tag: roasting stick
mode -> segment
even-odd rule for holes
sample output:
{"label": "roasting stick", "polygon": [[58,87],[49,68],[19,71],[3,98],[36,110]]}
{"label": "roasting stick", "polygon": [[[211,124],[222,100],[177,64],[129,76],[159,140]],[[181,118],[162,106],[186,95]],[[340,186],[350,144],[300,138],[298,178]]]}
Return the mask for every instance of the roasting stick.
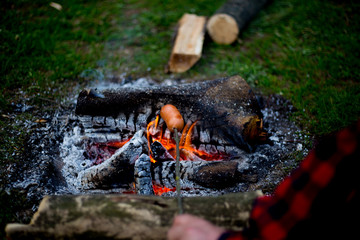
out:
{"label": "roasting stick", "polygon": [[180,175],[180,157],[179,140],[178,131],[182,130],[184,126],[184,121],[178,109],[174,106],[170,104],[167,104],[162,107],[160,111],[160,116],[162,117],[166,124],[168,128],[171,132],[174,132],[176,144],[176,176],[175,181],[176,179],[176,185],[178,204],[178,212],[179,214],[183,214],[183,210],[181,194]]}
{"label": "roasting stick", "polygon": [[183,208],[181,194],[180,175],[180,159],[179,142],[179,138],[177,128],[174,128],[175,139],[176,143],[176,179],[175,177],[176,182],[176,186],[178,203],[178,212],[179,214],[183,214]]}

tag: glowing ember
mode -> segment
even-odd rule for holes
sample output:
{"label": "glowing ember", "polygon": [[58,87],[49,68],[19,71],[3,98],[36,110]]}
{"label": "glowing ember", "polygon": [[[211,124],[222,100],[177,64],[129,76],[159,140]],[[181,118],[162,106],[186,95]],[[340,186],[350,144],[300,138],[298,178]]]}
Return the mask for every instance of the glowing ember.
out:
{"label": "glowing ember", "polygon": [[[197,121],[193,123],[187,123],[182,132],[179,145],[180,151],[180,160],[205,160],[209,161],[216,160],[225,159],[229,156],[226,153],[222,152],[213,153],[211,154],[205,151],[198,150],[192,145],[191,141],[193,129]],[[171,133],[167,128],[164,132],[163,125],[159,126],[159,116],[157,116],[156,119],[150,122],[147,127],[147,138],[148,142],[149,154],[151,162],[155,163],[157,161],[153,157],[150,146],[153,142],[157,141],[161,143],[171,155],[175,160],[176,156],[176,145],[175,140],[171,137]]]}
{"label": "glowing ember", "polygon": [[88,145],[87,146],[87,150],[85,153],[85,157],[93,161],[93,164],[96,165],[100,164],[111,157],[116,151],[117,150],[126,144],[131,138],[124,141],[114,141],[104,142],[92,143]]}
{"label": "glowing ember", "polygon": [[172,191],[170,192],[175,192],[176,190],[176,188],[172,188],[162,187],[158,185],[154,184],[153,185],[154,194],[160,196],[164,193],[168,192]]}
{"label": "glowing ember", "polygon": [[136,194],[136,188],[135,183],[133,183],[130,189],[126,191],[123,191],[122,194]]}

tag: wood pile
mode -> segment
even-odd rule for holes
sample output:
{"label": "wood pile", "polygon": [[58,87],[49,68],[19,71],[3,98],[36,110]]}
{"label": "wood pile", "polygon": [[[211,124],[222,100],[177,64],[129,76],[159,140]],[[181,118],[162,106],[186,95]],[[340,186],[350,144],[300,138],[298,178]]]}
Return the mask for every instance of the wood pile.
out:
{"label": "wood pile", "polygon": [[179,21],[175,40],[167,68],[167,72],[181,73],[186,71],[192,67],[201,57],[204,39],[205,28],[213,41],[219,44],[231,44],[236,41],[240,32],[253,17],[259,12],[262,7],[266,4],[267,0],[229,0],[217,10],[214,15],[213,14],[206,23],[206,17],[185,13]]}

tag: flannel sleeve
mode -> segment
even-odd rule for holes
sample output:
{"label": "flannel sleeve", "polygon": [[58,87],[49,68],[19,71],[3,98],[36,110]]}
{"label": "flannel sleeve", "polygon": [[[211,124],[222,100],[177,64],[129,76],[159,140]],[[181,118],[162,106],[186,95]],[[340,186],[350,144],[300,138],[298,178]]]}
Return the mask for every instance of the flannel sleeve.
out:
{"label": "flannel sleeve", "polygon": [[357,123],[322,140],[309,154],[303,161],[298,168],[277,187],[273,195],[260,197],[255,200],[249,221],[249,227],[240,232],[225,232],[219,240],[248,239],[323,239],[329,238],[334,239],[354,236],[358,225],[353,219],[358,219],[360,212],[359,207],[360,199],[359,195],[360,173],[359,164],[360,160],[359,147],[360,119]]}

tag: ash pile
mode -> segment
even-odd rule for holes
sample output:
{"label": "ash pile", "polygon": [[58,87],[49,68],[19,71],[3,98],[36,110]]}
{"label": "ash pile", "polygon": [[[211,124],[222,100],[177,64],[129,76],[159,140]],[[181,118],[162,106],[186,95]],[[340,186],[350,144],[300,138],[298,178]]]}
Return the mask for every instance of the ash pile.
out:
{"label": "ash pile", "polygon": [[104,89],[100,91],[95,89],[83,90],[78,96],[76,110],[77,125],[65,134],[63,142],[60,147],[60,156],[63,162],[61,172],[70,191],[76,193],[133,193],[150,195],[175,196],[175,138],[159,115],[160,108],[166,104],[172,104],[178,108],[186,123],[184,129],[179,133],[180,145],[180,178],[183,196],[218,195],[231,192],[240,192],[259,189],[269,191],[287,174],[283,168],[293,168],[297,165],[294,152],[303,151],[302,144],[303,140],[299,128],[289,121],[288,116],[292,109],[291,104],[279,97],[260,98],[256,96],[245,80],[238,76],[211,81],[167,86],[161,85],[143,86],[135,85],[125,86],[115,89]]}

